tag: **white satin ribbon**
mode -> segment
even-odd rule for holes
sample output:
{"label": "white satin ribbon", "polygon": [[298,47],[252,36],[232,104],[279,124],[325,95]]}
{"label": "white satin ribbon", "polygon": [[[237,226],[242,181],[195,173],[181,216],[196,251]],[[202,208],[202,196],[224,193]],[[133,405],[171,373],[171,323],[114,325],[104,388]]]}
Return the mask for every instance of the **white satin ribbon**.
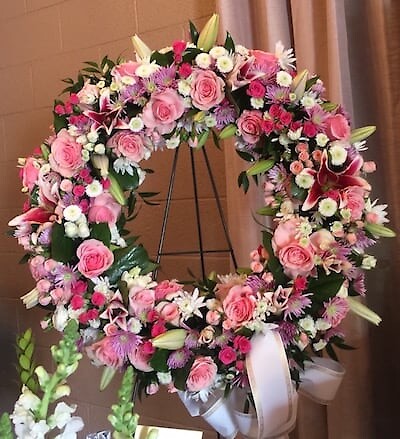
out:
{"label": "white satin ribbon", "polygon": [[[252,338],[252,348],[246,359],[246,366],[252,394],[256,408],[248,413],[243,413],[243,409],[246,393],[236,388],[228,399],[223,398],[223,394],[216,395],[206,403],[193,400],[188,392],[177,392],[191,416],[201,416],[218,432],[226,439],[234,439],[238,431],[248,439],[281,439],[288,438],[288,433],[295,427],[297,408],[297,394],[292,383],[287,359],[282,341],[278,333],[274,330],[266,329],[263,333],[259,333]],[[305,370],[301,375],[302,382],[299,389],[301,393],[322,404],[326,404],[333,399],[344,375],[344,368],[338,363],[329,359],[315,357],[305,363]]]}
{"label": "white satin ribbon", "polygon": [[306,361],[304,372],[300,373],[301,383],[298,392],[321,404],[327,405],[333,400],[344,376],[346,370],[337,362],[328,358],[312,357],[312,361]]}

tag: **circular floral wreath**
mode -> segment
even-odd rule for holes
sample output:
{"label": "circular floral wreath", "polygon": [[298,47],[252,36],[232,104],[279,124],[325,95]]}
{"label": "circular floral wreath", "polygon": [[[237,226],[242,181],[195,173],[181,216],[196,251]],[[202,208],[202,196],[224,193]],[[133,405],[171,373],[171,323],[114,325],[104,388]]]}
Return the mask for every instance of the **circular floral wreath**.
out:
{"label": "circular floral wreath", "polygon": [[[364,140],[374,131],[374,126],[351,130],[348,116],[342,108],[324,98],[324,85],[318,77],[295,71],[293,53],[278,43],[273,54],[236,45],[228,33],[224,45],[215,45],[216,27],[212,20],[200,34],[191,26],[192,43],[177,41],[161,51],[152,51],[135,36],[136,61],[111,60],[105,57],[100,64],[88,62],[76,81],[68,78],[67,98],[54,104],[54,132],[31,156],[20,161],[23,190],[28,196],[23,213],[9,222],[26,255],[36,287],[22,298],[28,308],[38,305],[51,310],[41,325],[63,331],[70,319],[79,322],[81,344],[95,363],[119,370],[130,364],[137,371],[139,390],[152,395],[162,383],[171,389],[185,390],[204,400],[213,389],[248,385],[244,359],[252,347],[251,337],[267,324],[279,332],[285,346],[293,378],[297,380],[310,351],[327,353],[335,358],[334,347],[346,348],[339,325],[350,309],[377,323],[379,318],[352,298],[365,294],[364,271],[374,267],[376,259],[365,251],[381,236],[393,236],[393,232],[382,224],[387,222],[385,208],[369,198],[371,187],[363,174],[375,171],[375,163],[363,161]],[[142,164],[157,150],[178,148],[183,142],[194,148],[201,148],[211,134],[215,141],[234,136],[237,153],[251,166],[239,176],[239,185],[248,188],[249,176],[262,177],[266,205],[258,213],[274,217],[274,229],[263,232],[263,244],[252,252],[249,271],[203,280],[191,292],[176,280],[157,282],[150,277],[154,266],[143,247],[127,236],[126,224],[134,215],[136,198],[147,171]]]}

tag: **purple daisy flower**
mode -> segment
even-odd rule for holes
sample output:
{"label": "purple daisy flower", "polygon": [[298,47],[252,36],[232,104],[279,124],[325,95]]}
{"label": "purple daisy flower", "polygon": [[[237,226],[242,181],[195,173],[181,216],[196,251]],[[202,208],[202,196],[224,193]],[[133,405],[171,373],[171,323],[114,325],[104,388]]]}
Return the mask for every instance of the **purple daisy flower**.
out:
{"label": "purple daisy flower", "polygon": [[236,118],[236,111],[234,107],[230,104],[228,100],[225,99],[214,111],[214,113],[216,120],[216,127],[217,129],[221,129],[228,125],[229,124],[234,122]]}
{"label": "purple daisy flower", "polygon": [[268,172],[268,180],[275,185],[275,191],[280,191],[284,190],[284,186],[288,176],[287,172],[285,168],[282,164],[279,164],[275,166]]}
{"label": "purple daisy flower", "polygon": [[356,269],[355,272],[355,276],[352,284],[353,288],[359,295],[364,296],[365,296],[366,292],[365,279],[365,274],[360,269]]}
{"label": "purple daisy flower", "polygon": [[199,345],[199,340],[198,342],[199,337],[199,333],[196,331],[192,331],[190,332],[189,332],[185,339],[185,347],[189,349],[193,349],[198,347]]}
{"label": "purple daisy flower", "polygon": [[356,244],[354,245],[355,249],[359,250],[361,253],[366,249],[376,243],[376,240],[369,238],[363,230],[358,229],[356,233]]}
{"label": "purple daisy flower", "polygon": [[49,227],[42,231],[39,236],[38,239],[39,244],[42,245],[46,246],[50,245],[51,241],[51,227]]}
{"label": "purple daisy flower", "polygon": [[248,276],[245,282],[245,285],[250,287],[254,293],[256,293],[260,291],[266,291],[272,288],[272,284],[270,283],[265,282],[263,279],[256,275],[251,275],[249,276]]}
{"label": "purple daisy flower", "polygon": [[114,335],[109,336],[111,345],[115,353],[121,358],[125,358],[139,345],[141,341],[141,337],[131,332],[127,331],[120,331]]}
{"label": "purple daisy flower", "polygon": [[73,283],[77,281],[78,275],[76,271],[70,266],[66,264],[59,263],[53,272],[55,284],[58,287],[68,288],[67,289],[71,288]]}
{"label": "purple daisy flower", "polygon": [[173,65],[168,67],[163,67],[153,74],[151,77],[158,89],[168,88],[173,86],[175,82],[176,73],[176,69]]}
{"label": "purple daisy flower", "polygon": [[174,369],[178,369],[184,367],[192,355],[192,353],[189,349],[185,348],[183,348],[172,352],[169,356],[167,360],[167,364],[169,368]]}
{"label": "purple daisy flower", "polygon": [[288,87],[282,87],[274,85],[268,85],[266,91],[266,98],[269,102],[270,103],[276,104],[283,103],[289,103],[290,101],[290,91]]}
{"label": "purple daisy flower", "polygon": [[279,323],[278,331],[282,339],[283,344],[284,343],[285,347],[292,343],[297,333],[297,329],[296,325],[290,322],[283,321]]}
{"label": "purple daisy flower", "polygon": [[308,296],[311,294],[303,295],[300,293],[295,293],[290,296],[286,305],[286,308],[284,312],[284,319],[295,317],[299,317],[303,314],[305,309],[310,306],[312,302]]}

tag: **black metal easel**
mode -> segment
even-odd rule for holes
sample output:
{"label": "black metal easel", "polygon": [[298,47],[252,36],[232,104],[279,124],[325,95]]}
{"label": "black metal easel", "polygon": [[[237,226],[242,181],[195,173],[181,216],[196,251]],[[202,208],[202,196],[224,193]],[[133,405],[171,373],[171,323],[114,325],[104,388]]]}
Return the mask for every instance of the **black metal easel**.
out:
{"label": "black metal easel", "polygon": [[[201,273],[204,280],[206,276],[204,255],[212,253],[229,253],[235,269],[237,269],[237,263],[229,234],[216,184],[214,178],[205,146],[204,145],[202,152],[213,192],[228,248],[224,249],[204,249],[203,240],[203,233],[201,223],[198,193],[198,186],[194,156],[194,151],[190,147],[190,156],[195,207],[198,242],[198,249],[169,252],[163,251],[168,220],[172,198],[172,194],[175,181],[179,152],[181,147],[176,148],[174,156],[168,189],[166,204],[163,217],[161,233],[156,259],[157,266],[160,262],[162,256],[183,255],[200,255]],[[153,273],[153,279],[156,280],[158,273],[158,268]]]}

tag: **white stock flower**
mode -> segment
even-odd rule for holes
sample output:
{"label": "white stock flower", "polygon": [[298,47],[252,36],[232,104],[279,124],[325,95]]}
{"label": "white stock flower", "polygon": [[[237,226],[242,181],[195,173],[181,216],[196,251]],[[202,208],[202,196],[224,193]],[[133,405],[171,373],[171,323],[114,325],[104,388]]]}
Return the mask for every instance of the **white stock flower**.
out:
{"label": "white stock flower", "polygon": [[143,63],[137,67],[136,71],[135,72],[136,75],[142,78],[147,78],[157,71],[159,68],[158,64],[157,66],[154,62],[152,63]]}
{"label": "white stock flower", "polygon": [[53,325],[55,329],[61,332],[64,330],[67,324],[69,316],[67,309],[62,305],[57,305],[56,309],[53,314],[52,319]]}
{"label": "white stock flower", "polygon": [[64,209],[63,214],[65,220],[70,222],[74,222],[78,220],[82,213],[80,206],[76,205],[69,205]]}
{"label": "white stock flower", "polygon": [[103,193],[103,187],[101,183],[97,180],[93,180],[90,184],[87,185],[85,191],[88,196],[93,198],[97,197],[101,194]]}
{"label": "white stock flower", "polygon": [[103,155],[105,154],[105,145],[101,143],[99,143],[94,146],[94,151],[96,154]]}
{"label": "white stock flower", "polygon": [[176,149],[180,144],[180,137],[179,135],[175,135],[168,139],[166,139],[166,148],[169,149]]}
{"label": "white stock flower", "polygon": [[84,239],[89,237],[90,235],[90,231],[88,226],[87,223],[80,223],[78,226],[78,235],[79,237]]}
{"label": "white stock flower", "polygon": [[96,131],[92,131],[90,132],[89,132],[86,136],[89,142],[94,143],[96,143],[98,139],[98,133]]}
{"label": "white stock flower", "polygon": [[304,96],[301,100],[301,104],[302,104],[304,108],[309,109],[307,108],[311,108],[315,106],[315,100],[312,96],[308,95],[304,95]]}
{"label": "white stock flower", "polygon": [[316,332],[315,322],[311,316],[307,316],[299,320],[299,324],[302,329],[307,332],[313,337],[315,336]]}
{"label": "white stock flower", "polygon": [[142,324],[138,319],[132,317],[128,320],[127,325],[128,331],[129,331],[135,334],[139,334],[139,333],[141,330],[143,325]]}
{"label": "white stock flower", "polygon": [[315,351],[319,351],[323,349],[324,349],[327,344],[328,343],[324,340],[322,339],[312,345]]}
{"label": "white stock flower", "polygon": [[338,206],[337,202],[331,198],[328,197],[320,201],[318,206],[318,210],[321,214],[322,215],[326,217],[330,217],[334,215],[336,213]]}
{"label": "white stock flower", "polygon": [[325,331],[331,328],[331,325],[327,320],[320,318],[316,320],[315,325],[316,329],[319,331]]}
{"label": "white stock flower", "polygon": [[252,108],[257,109],[262,109],[264,105],[264,99],[262,98],[251,97],[250,99],[250,103],[252,107]]}
{"label": "white stock flower", "polygon": [[288,72],[284,71],[279,71],[276,76],[276,80],[278,85],[285,87],[289,87],[291,85],[292,81],[292,77]]}
{"label": "white stock flower", "polygon": [[361,268],[366,269],[364,270],[369,270],[373,268],[375,268],[376,264],[377,261],[375,257],[371,255],[364,255],[364,257],[362,261]]}
{"label": "white stock flower", "polygon": [[69,238],[73,239],[77,237],[78,237],[79,232],[78,227],[75,223],[71,222],[65,222],[64,225],[65,235]]}
{"label": "white stock flower", "polygon": [[172,377],[170,372],[157,372],[157,377],[160,383],[160,384],[167,385],[172,382]]}
{"label": "white stock flower", "polygon": [[178,83],[178,90],[181,95],[185,96],[189,96],[191,91],[191,86],[189,81],[187,80],[179,80]]}

